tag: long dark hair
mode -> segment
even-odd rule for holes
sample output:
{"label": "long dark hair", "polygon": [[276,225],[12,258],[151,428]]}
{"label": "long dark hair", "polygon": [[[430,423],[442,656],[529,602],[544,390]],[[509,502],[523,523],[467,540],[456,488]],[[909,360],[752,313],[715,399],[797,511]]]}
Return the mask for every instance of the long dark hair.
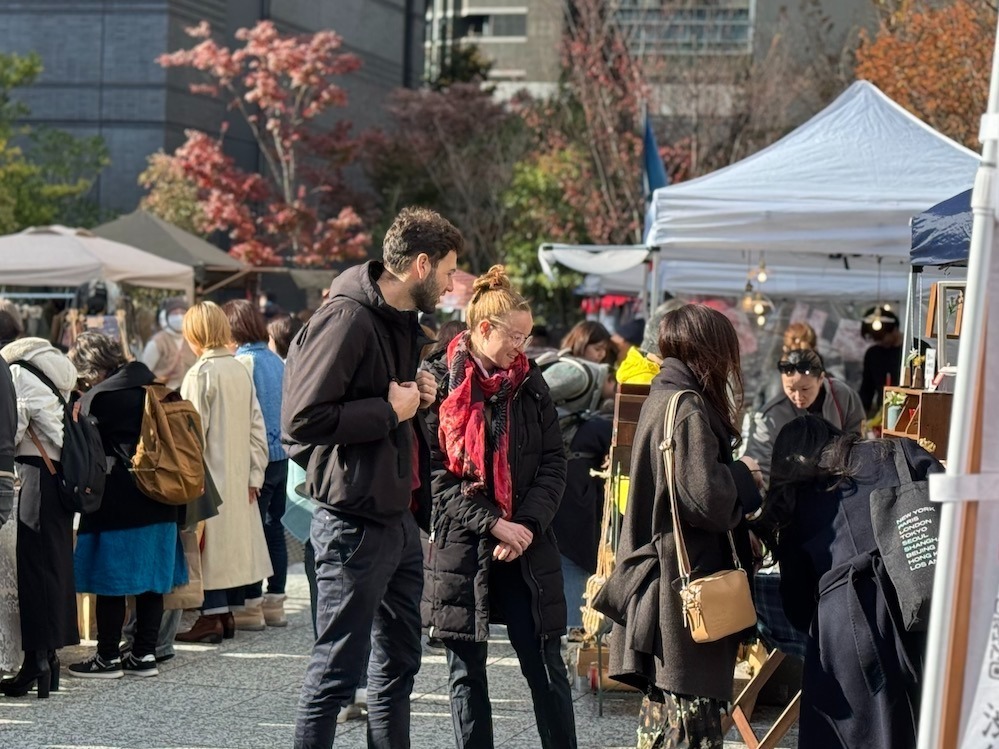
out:
{"label": "long dark hair", "polygon": [[780,529],[788,525],[793,517],[799,497],[833,491],[845,483],[851,482],[858,468],[851,459],[854,446],[861,440],[860,435],[853,433],[845,434],[821,417],[809,414],[794,419],[780,430],[774,444],[769,487],[761,516],[754,524],[754,530],[770,548],[774,548]]}
{"label": "long dark hair", "polygon": [[699,382],[704,397],[721,418],[735,445],[741,443],[741,431],[738,426],[738,417],[742,407],[743,385],[738,339],[733,325],[722,313],[703,305],[690,304],[663,315],[659,330],[659,348],[663,358],[675,358],[687,365]]}

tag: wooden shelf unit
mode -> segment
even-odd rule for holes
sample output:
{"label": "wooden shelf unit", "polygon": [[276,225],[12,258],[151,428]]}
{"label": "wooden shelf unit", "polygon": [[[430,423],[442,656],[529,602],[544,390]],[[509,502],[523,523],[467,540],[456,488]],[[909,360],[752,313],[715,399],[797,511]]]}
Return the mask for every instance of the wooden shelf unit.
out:
{"label": "wooden shelf unit", "polygon": [[900,417],[892,429],[886,429],[888,405],[882,400],[882,435],[888,437],[907,437],[917,441],[924,438],[934,443],[937,447],[932,452],[938,460],[946,459],[948,445],[951,410],[953,397],[951,393],[934,392],[903,387],[885,386],[884,393],[899,392],[905,396]]}

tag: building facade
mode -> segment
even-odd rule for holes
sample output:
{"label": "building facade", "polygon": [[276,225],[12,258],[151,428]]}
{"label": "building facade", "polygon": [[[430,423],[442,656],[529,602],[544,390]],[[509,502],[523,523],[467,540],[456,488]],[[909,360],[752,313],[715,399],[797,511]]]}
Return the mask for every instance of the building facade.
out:
{"label": "building facade", "polygon": [[[111,164],[99,177],[95,197],[103,209],[126,212],[135,208],[144,191],[136,183],[149,155],[159,150],[171,152],[185,140],[184,131],[192,127],[216,134],[227,114],[220,103],[189,93],[190,73],[176,69],[164,70],[155,61],[159,55],[192,44],[183,30],[205,19],[229,45],[237,29],[254,25],[260,19],[272,19],[283,32],[307,33],[331,28],[344,38],[343,50],[358,54],[364,66],[343,80],[351,102],[344,114],[360,130],[381,122],[383,101],[396,87],[417,85],[422,77],[423,0],[0,0],[0,51],[40,54],[45,70],[36,84],[17,93],[31,109],[30,123],[55,126],[77,135],[101,135],[110,150]],[[226,137],[226,148],[244,168],[257,169],[260,154],[246,129],[235,122]]]}
{"label": "building facade", "polygon": [[[650,78],[668,87],[674,78],[685,80],[690,70],[704,72],[706,59],[711,61],[707,69],[724,89],[726,72],[741,71],[752,61],[766,57],[777,34],[795,37],[790,42],[792,54],[800,59],[815,54],[817,36],[826,47],[837,48],[860,28],[874,29],[877,19],[871,0],[605,0],[607,17],[621,29],[635,58],[643,60]],[[537,95],[554,90],[560,75],[560,45],[574,0],[427,0],[425,47],[425,76],[432,80],[452,45],[475,44],[493,65],[490,76],[501,96],[523,87]],[[725,98],[723,89],[712,95]],[[702,79],[698,85],[711,86]]]}
{"label": "building facade", "polygon": [[425,79],[432,80],[437,76],[454,44],[475,44],[493,65],[490,76],[499,96],[505,97],[520,89],[525,89],[538,96],[548,95],[554,90],[560,74],[560,47],[564,26],[564,0],[426,0],[425,63]]}

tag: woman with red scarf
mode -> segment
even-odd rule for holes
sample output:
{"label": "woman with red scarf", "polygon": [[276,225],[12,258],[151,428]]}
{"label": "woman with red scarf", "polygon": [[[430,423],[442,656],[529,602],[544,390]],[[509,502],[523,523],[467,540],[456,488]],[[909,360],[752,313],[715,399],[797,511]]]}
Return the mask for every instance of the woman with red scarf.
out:
{"label": "woman with red scarf", "polygon": [[493,745],[491,710],[486,677],[487,643],[490,623],[504,623],[532,696],[543,749],[575,749],[576,741],[570,687],[559,644],[567,623],[558,545],[550,526],[564,491],[566,466],[557,414],[539,368],[523,354],[531,339],[533,320],[528,302],[513,290],[503,266],[495,266],[475,282],[467,313],[468,331],[452,340],[446,349],[428,362],[440,385],[438,429],[432,431],[433,489],[434,505],[423,604],[424,621],[431,637],[440,638],[446,646],[450,675],[450,703],[458,748],[490,749]]}

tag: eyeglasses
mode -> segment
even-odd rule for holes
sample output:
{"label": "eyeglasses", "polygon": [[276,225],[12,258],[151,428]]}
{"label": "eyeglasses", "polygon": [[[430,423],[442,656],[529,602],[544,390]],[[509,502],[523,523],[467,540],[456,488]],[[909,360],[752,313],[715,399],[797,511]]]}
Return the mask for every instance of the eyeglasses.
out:
{"label": "eyeglasses", "polygon": [[508,338],[515,348],[521,349],[525,349],[529,346],[533,339],[532,335],[523,336],[523,334],[513,331],[507,326],[501,323],[491,321],[493,325],[503,331],[505,336]]}
{"label": "eyeglasses", "polygon": [[780,373],[789,376],[798,373],[804,375],[820,375],[823,370],[815,365],[807,362],[801,361],[794,363],[786,361],[780,361],[777,366]]}

